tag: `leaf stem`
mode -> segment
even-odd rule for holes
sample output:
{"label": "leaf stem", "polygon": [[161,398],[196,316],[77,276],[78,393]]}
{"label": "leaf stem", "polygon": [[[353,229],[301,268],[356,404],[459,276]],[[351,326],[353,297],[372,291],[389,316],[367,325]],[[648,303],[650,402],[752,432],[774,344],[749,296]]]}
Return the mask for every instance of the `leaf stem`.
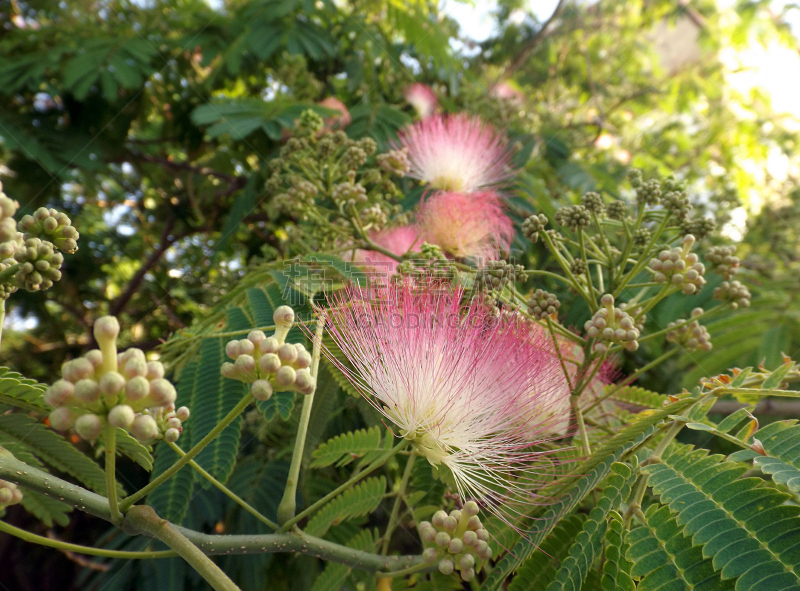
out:
{"label": "leaf stem", "polygon": [[104,439],[105,453],[105,475],[108,501],[111,512],[111,520],[113,524],[118,526],[123,522],[123,517],[118,506],[115,471],[116,449],[116,427],[107,422],[105,426],[105,435]]}
{"label": "leaf stem", "polygon": [[126,528],[132,528],[134,532],[139,531],[147,534],[163,542],[175,551],[180,556],[217,591],[241,591],[219,567],[194,544],[184,536],[168,521],[159,517],[150,506],[137,506],[131,508],[126,515]]}
{"label": "leaf stem", "polygon": [[394,455],[406,447],[409,443],[407,439],[402,439],[397,445],[378,458],[365,468],[354,475],[346,482],[335,489],[302,511],[282,525],[281,532],[285,532],[295,524],[304,518],[313,513],[332,499],[345,490],[351,487],[376,469],[383,465]]}
{"label": "leaf stem", "polygon": [[[257,519],[274,530],[280,529],[278,525],[267,518],[236,494],[220,482],[193,460],[191,460],[188,465],[215,487],[252,515]],[[166,444],[177,454],[181,457],[185,456],[185,452],[173,442],[166,441]]]}
{"label": "leaf stem", "polygon": [[[307,432],[314,400],[315,391],[304,398],[289,472],[283,496],[277,510],[277,519],[279,524],[283,525],[295,516],[297,487],[304,451]],[[322,336],[325,324],[325,317],[319,317],[313,342],[311,374],[315,379],[318,374],[320,359]]]}
{"label": "leaf stem", "polygon": [[397,519],[402,499],[409,481],[416,456],[416,452],[412,451],[407,460],[406,464],[392,509],[386,531],[383,538],[383,542],[381,552],[382,555],[386,555],[388,551],[392,535],[397,525]]}
{"label": "leaf stem", "polygon": [[16,527],[0,520],[0,531],[28,542],[60,550],[60,551],[108,558],[131,559],[149,559],[173,557],[178,555],[174,550],[154,551],[128,551],[110,550],[74,544],[38,535]]}
{"label": "leaf stem", "polygon": [[123,499],[120,504],[120,510],[123,512],[127,511],[134,503],[148,494],[153,490],[162,484],[190,461],[212,441],[217,438],[222,431],[240,415],[253,400],[253,394],[248,392],[236,406],[199,442],[174,464],[144,487],[138,491]]}

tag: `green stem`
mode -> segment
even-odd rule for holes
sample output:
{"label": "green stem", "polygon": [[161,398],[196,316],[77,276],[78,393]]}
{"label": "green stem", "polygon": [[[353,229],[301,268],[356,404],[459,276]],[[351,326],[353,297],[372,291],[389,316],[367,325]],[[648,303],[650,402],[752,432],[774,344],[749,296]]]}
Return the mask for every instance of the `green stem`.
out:
{"label": "green stem", "polygon": [[148,494],[153,490],[162,484],[190,461],[212,441],[217,438],[222,431],[240,415],[253,400],[253,394],[248,392],[243,398],[208,434],[173,465],[143,488],[122,500],[120,504],[120,510],[124,512],[128,510],[134,503]]}
{"label": "green stem", "polygon": [[580,407],[580,394],[576,395],[570,395],[570,401],[575,414],[578,427],[578,432],[583,450],[588,458],[591,453],[591,448],[588,437],[582,411]]}
{"label": "green stem", "polygon": [[[274,530],[280,529],[278,525],[267,518],[245,501],[221,483],[193,460],[189,462],[189,466],[215,487],[252,515],[257,519]],[[166,444],[177,454],[181,457],[185,456],[185,452],[173,442],[166,441]]]}
{"label": "green stem", "polygon": [[[283,525],[295,516],[297,487],[304,453],[305,444],[315,393],[315,391],[306,396],[303,402],[291,464],[283,496],[277,510],[277,519],[279,524]],[[313,343],[311,375],[316,378],[318,373],[322,335],[326,321],[322,316],[318,321]]]}
{"label": "green stem", "polygon": [[[626,288],[627,284],[635,278],[649,263],[651,257],[648,254],[666,228],[671,216],[666,215],[656,230],[651,236],[648,245],[642,250],[642,254],[639,260],[629,272],[622,277],[613,294],[615,298],[619,296],[622,291]],[[632,244],[632,240],[628,245],[630,247]],[[626,252],[629,254],[629,250]]]}
{"label": "green stem", "polygon": [[393,505],[386,531],[383,538],[383,542],[381,552],[382,555],[386,555],[388,551],[392,535],[397,525],[397,519],[402,499],[409,481],[416,456],[416,453],[412,451],[407,460],[395,501]]}
{"label": "green stem", "polygon": [[[389,577],[391,572],[421,563],[421,556],[383,556],[350,548],[296,531],[290,533],[272,534],[219,535],[202,533],[177,526],[173,527],[207,555],[283,553],[302,553],[328,561],[343,564],[356,569],[369,572],[384,571]],[[19,461],[6,449],[0,446],[0,479],[9,481],[47,496],[55,497],[75,508],[107,521],[111,519],[107,498],[77,486]]]}
{"label": "green stem", "polygon": [[130,559],[146,559],[165,558],[177,556],[176,552],[172,550],[158,551],[126,551],[110,550],[74,544],[38,535],[13,526],[0,520],[0,531],[30,543],[52,548],[65,552],[109,558]]}
{"label": "green stem", "polygon": [[18,263],[11,266],[0,272],[0,285],[5,283],[15,275],[19,269],[20,264]]}
{"label": "green stem", "polygon": [[241,591],[217,565],[196,546],[179,532],[171,523],[159,517],[150,506],[137,506],[131,508],[126,515],[126,526],[137,532],[145,533],[161,541],[174,550],[199,574],[217,591]]}
{"label": "green stem", "polygon": [[111,520],[113,524],[118,526],[122,523],[123,518],[118,505],[115,472],[116,448],[116,427],[107,422],[105,428],[105,435],[104,439],[105,451],[105,475],[108,501],[111,513]]}
{"label": "green stem", "polygon": [[0,346],[2,342],[2,336],[6,311],[5,305],[7,300],[3,299],[0,302]]}
{"label": "green stem", "polygon": [[406,447],[409,442],[405,438],[399,443],[364,469],[358,472],[347,481],[302,511],[282,525],[281,531],[284,532],[304,518],[313,513],[332,499],[345,490],[351,487],[376,469],[383,465],[394,455]]}
{"label": "green stem", "polygon": [[589,297],[583,289],[583,287],[571,271],[570,267],[564,259],[557,247],[547,232],[542,232],[541,234],[549,249],[562,269],[564,273],[568,278],[571,285],[584,299],[588,304],[591,311],[594,312],[597,310],[597,303],[594,299]]}
{"label": "green stem", "polygon": [[[624,526],[629,527],[632,516],[637,512],[641,510],[641,504],[645,495],[649,478],[649,474],[642,474],[639,481],[638,485],[628,509],[625,514],[624,519]],[[678,421],[674,421],[661,440],[651,455],[647,460],[648,463],[654,463],[660,461],[661,456],[671,442],[684,427],[684,423]]]}
{"label": "green stem", "polygon": [[438,568],[436,564],[432,564],[425,562],[400,570],[394,571],[390,573],[380,572],[375,574],[380,578],[397,578],[425,571],[432,571]]}

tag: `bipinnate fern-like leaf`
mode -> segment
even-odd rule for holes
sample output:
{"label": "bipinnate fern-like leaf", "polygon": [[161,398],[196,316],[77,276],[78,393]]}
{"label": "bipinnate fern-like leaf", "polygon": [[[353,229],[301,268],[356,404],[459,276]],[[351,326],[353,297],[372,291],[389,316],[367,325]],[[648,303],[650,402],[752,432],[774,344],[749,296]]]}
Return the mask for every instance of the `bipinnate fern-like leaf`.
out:
{"label": "bipinnate fern-like leaf", "polygon": [[800,427],[795,420],[773,422],[757,432],[756,436],[762,444],[766,457],[751,450],[743,450],[731,455],[730,460],[739,461],[753,460],[753,464],[767,474],[771,474],[774,481],[785,486],[795,493],[800,493],[800,449],[797,445],[800,441]]}
{"label": "bipinnate fern-like leaf", "polygon": [[43,396],[46,386],[35,381],[27,378],[18,373],[13,371],[6,367],[0,367],[0,404],[12,406],[16,407],[27,412],[33,411],[41,413],[45,411]]}
{"label": "bipinnate fern-like leaf", "polygon": [[613,383],[605,388],[604,394],[609,391],[613,392],[608,399],[614,401],[625,404],[652,409],[660,409],[668,398],[667,396],[636,386],[625,386],[620,388]]}
{"label": "bipinnate fern-like leaf", "polygon": [[650,477],[649,483],[662,502],[677,514],[676,521],[695,546],[702,546],[703,556],[712,558],[714,567],[724,580],[738,577],[735,589],[743,591],[776,591],[800,589],[800,553],[796,550],[800,537],[800,507],[785,504],[792,496],[776,490],[759,478],[740,478],[748,468],[744,464],[730,462],[720,455],[709,456],[707,450],[696,450],[691,446],[674,443],[668,448],[661,462],[642,468]]}
{"label": "bipinnate fern-like leaf", "polygon": [[72,510],[71,506],[56,499],[28,489],[24,489],[21,504],[28,512],[32,514],[48,527],[53,527],[53,523],[66,527],[69,523],[69,514]]}
{"label": "bipinnate fern-like leaf", "polygon": [[603,565],[603,574],[601,580],[601,587],[603,591],[636,591],[636,586],[631,578],[631,571],[632,565],[626,556],[628,545],[625,540],[625,531],[622,518],[617,511],[613,510],[608,513],[607,528],[605,538],[605,561]]}
{"label": "bipinnate fern-like leaf", "polygon": [[102,495],[106,494],[105,474],[98,464],[77,449],[66,439],[29,416],[22,414],[0,414],[0,444],[14,454],[20,454],[20,458],[25,461],[25,453],[29,454],[55,469],[70,475],[86,486]]}
{"label": "bipinnate fern-like leaf", "polygon": [[606,482],[605,490],[580,531],[551,583],[547,586],[546,591],[580,591],[585,579],[595,560],[601,554],[607,527],[608,514],[629,497],[634,472],[629,465],[621,463],[612,463],[611,473]]}
{"label": "bipinnate fern-like leaf", "polygon": [[386,487],[386,481],[384,477],[378,478],[369,478],[344,491],[319,510],[308,523],[305,529],[306,533],[316,536],[323,536],[330,527],[348,519],[366,515],[375,510],[382,500]]}
{"label": "bipinnate fern-like leaf", "polygon": [[[683,534],[683,529],[669,510],[669,507],[652,504],[644,515],[644,523],[627,533],[626,541],[629,545],[626,556],[634,563],[629,575],[639,579],[636,591],[654,591],[660,589],[668,589],[676,591],[717,591],[732,590],[736,587],[734,578],[722,581],[719,572],[715,571],[712,559],[704,557],[702,546],[693,546],[691,538]],[[617,588],[609,586],[609,591]]]}
{"label": "bipinnate fern-like leaf", "polygon": [[507,591],[527,591],[533,589],[542,589],[553,580],[559,566],[567,555],[569,548],[582,528],[587,516],[582,514],[576,514],[565,518],[556,526],[541,545],[522,566],[509,586]]}
{"label": "bipinnate fern-like leaf", "polygon": [[363,429],[338,435],[321,444],[313,453],[311,467],[321,468],[336,463],[337,466],[344,466],[371,453],[384,451],[381,441],[381,431],[377,426],[369,429]]}

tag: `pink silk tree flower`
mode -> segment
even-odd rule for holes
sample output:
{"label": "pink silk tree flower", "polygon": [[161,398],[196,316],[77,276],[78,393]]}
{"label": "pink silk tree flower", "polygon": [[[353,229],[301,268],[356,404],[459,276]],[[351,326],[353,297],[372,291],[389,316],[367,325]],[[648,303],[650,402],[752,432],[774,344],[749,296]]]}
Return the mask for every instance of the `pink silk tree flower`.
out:
{"label": "pink silk tree flower", "polygon": [[479,193],[439,192],[423,201],[417,214],[418,224],[423,238],[426,242],[438,245],[443,251],[457,258],[472,258],[480,261],[495,260],[500,258],[501,251],[508,251],[514,236],[513,223],[503,210],[501,197],[495,193],[487,191]]}
{"label": "pink silk tree flower", "polygon": [[492,127],[476,117],[461,114],[452,116],[436,115],[418,122],[400,131],[398,135],[399,146],[407,149],[411,170],[407,176],[424,181],[434,188],[448,191],[471,192],[502,184],[511,176],[510,163],[512,152],[505,138]]}
{"label": "pink silk tree flower", "polygon": [[431,465],[444,470],[463,498],[473,497],[484,501],[499,515],[506,516],[521,504],[538,503],[536,492],[552,474],[553,462],[559,462],[554,446],[536,446],[554,439],[543,427],[541,436],[535,441],[530,437],[540,423],[537,415],[556,400],[557,388],[538,387],[536,399],[530,395],[536,384],[550,384],[561,368],[548,340],[530,330],[529,322],[516,313],[499,315],[478,298],[462,305],[463,291],[431,280],[406,281],[385,290],[370,291],[354,286],[329,297],[326,315],[330,335],[352,367],[346,367],[329,351],[324,352],[362,394]]}
{"label": "pink silk tree flower", "polygon": [[404,93],[404,98],[415,110],[418,116],[423,119],[433,115],[438,105],[438,98],[432,89],[428,86],[422,83],[415,83],[407,87]]}
{"label": "pink silk tree flower", "polygon": [[335,97],[328,97],[317,103],[321,106],[332,110],[339,111],[339,115],[332,115],[324,119],[324,129],[331,130],[338,129],[342,129],[348,126],[351,122],[351,116],[345,104]]}
{"label": "pink silk tree flower", "polygon": [[[422,244],[419,227],[414,226],[402,226],[370,233],[370,238],[376,244],[399,256],[411,251],[418,252]],[[399,263],[394,259],[380,252],[365,250],[356,250],[353,257],[354,262],[360,263],[378,273],[388,276],[395,274]]]}

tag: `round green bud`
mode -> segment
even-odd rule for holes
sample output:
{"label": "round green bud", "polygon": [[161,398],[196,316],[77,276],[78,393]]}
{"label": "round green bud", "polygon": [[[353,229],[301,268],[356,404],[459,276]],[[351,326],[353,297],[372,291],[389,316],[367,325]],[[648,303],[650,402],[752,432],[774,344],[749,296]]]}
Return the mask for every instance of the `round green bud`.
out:
{"label": "round green bud", "polygon": [[459,564],[461,570],[467,570],[472,568],[475,564],[475,557],[471,554],[464,554],[461,558]]}
{"label": "round green bud", "polygon": [[74,426],[76,431],[84,440],[91,441],[95,440],[100,434],[104,427],[102,419],[97,415],[89,413],[91,414],[85,414],[77,418]]}
{"label": "round green bud", "polygon": [[444,548],[448,546],[450,541],[450,537],[448,533],[444,532],[438,532],[434,539],[435,542],[439,547]]}
{"label": "round green bud", "polygon": [[66,431],[73,426],[78,416],[74,411],[66,407],[61,407],[53,409],[48,417],[51,428],[57,431]]}
{"label": "round green bud", "polygon": [[116,395],[122,391],[126,384],[125,378],[119,372],[106,372],[101,378],[99,382],[99,387],[102,394],[109,395]]}
{"label": "round green bud", "polygon": [[168,428],[164,434],[164,439],[169,442],[176,442],[180,434],[179,430],[175,428]]}
{"label": "round green bud", "polygon": [[120,332],[120,326],[117,318],[110,316],[103,316],[95,322],[93,330],[94,336],[97,341],[102,347],[104,343],[108,343],[116,340]]}
{"label": "round green bud", "polygon": [[463,541],[466,546],[473,546],[477,543],[478,539],[476,533],[473,531],[466,531],[462,536]]}
{"label": "round green bud", "polygon": [[441,510],[435,512],[432,518],[432,523],[435,527],[439,528],[443,528],[444,521],[448,516],[446,512]]}
{"label": "round green bud", "polygon": [[475,577],[475,570],[472,568],[464,570],[462,569],[460,574],[463,581],[468,582],[472,581]]}
{"label": "round green bud", "polygon": [[448,547],[448,552],[452,554],[458,554],[462,552],[464,548],[464,542],[459,538],[454,538],[450,540]]}
{"label": "round green bud", "polygon": [[79,405],[90,405],[96,402],[100,396],[100,390],[97,382],[91,379],[81,379],[75,386],[73,390],[73,397]]}
{"label": "round green bud", "polygon": [[280,359],[276,354],[272,353],[268,353],[261,356],[259,360],[259,366],[263,372],[270,374],[275,373],[281,368],[281,363]]}
{"label": "round green bud", "polygon": [[269,381],[262,379],[254,381],[251,387],[251,392],[256,400],[265,401],[271,397],[273,393],[273,388]]}
{"label": "round green bud", "polygon": [[422,554],[423,559],[427,562],[432,563],[436,561],[438,553],[435,548],[430,547],[425,549]]}
{"label": "round green bud", "polygon": [[470,517],[478,515],[480,509],[478,505],[475,501],[469,501],[465,503],[463,508],[466,514]]}
{"label": "round green bud", "polygon": [[140,415],[136,416],[130,429],[131,435],[142,443],[154,439],[158,436],[158,426],[154,418],[149,415]]}
{"label": "round green bud", "polygon": [[44,395],[44,401],[48,406],[57,407],[65,403],[69,397],[73,396],[74,386],[71,382],[62,379],[57,381],[48,388]]}
{"label": "round green bud", "polygon": [[288,366],[282,366],[276,373],[275,378],[276,384],[281,387],[288,387],[295,383],[297,373],[292,367]]}
{"label": "round green bud", "polygon": [[282,363],[289,364],[294,362],[297,358],[298,354],[296,349],[293,344],[286,343],[279,348],[278,352],[278,356]]}
{"label": "round green bud", "polygon": [[150,382],[144,377],[138,376],[130,379],[125,385],[125,396],[129,401],[134,402],[145,398],[150,392]]}

